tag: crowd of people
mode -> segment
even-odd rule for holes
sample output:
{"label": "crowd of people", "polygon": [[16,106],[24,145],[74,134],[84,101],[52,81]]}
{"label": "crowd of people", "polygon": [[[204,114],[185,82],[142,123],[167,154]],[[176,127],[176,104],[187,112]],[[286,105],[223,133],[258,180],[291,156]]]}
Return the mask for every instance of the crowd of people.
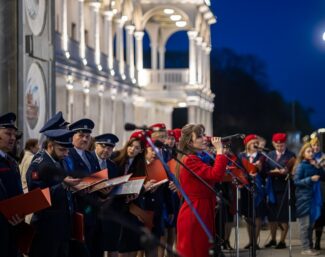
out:
{"label": "crowd of people", "polygon": [[[234,216],[238,212],[246,222],[249,241],[245,248],[258,250],[263,247],[280,249],[287,248],[286,239],[290,221],[299,221],[303,255],[318,255],[325,218],[324,180],[325,176],[324,165],[325,155],[321,150],[317,136],[304,143],[297,156],[286,147],[286,133],[275,133],[272,138],[273,151],[266,151],[264,138],[254,134],[247,135],[243,140],[244,152],[233,153],[228,142],[219,137],[206,136],[204,126],[199,124],[187,124],[181,129],[168,130],[163,122],[154,124],[145,131],[135,130],[120,150],[114,149],[120,138],[110,132],[92,137],[92,131],[95,125],[90,119],[81,119],[70,124],[63,118],[62,113],[58,112],[46,122],[40,132],[45,139],[41,143],[36,139],[25,139],[25,148],[18,157],[14,152],[17,139],[16,114],[8,113],[0,116],[0,201],[14,197],[38,188],[50,188],[51,206],[27,216],[14,215],[8,219],[0,213],[0,257],[9,257],[27,255],[31,257],[51,256],[56,257],[74,256],[97,257],[110,256],[115,257],[134,256],[172,256],[173,247],[183,257],[207,257],[211,251],[231,250],[234,246],[230,241],[230,235],[234,225]],[[129,194],[118,197],[113,196],[114,187],[110,186],[93,192],[88,188],[79,191],[75,190],[84,178],[104,169],[108,170],[109,179],[131,174],[131,178],[146,178],[139,194]],[[166,183],[159,183],[154,179],[149,179],[148,172],[150,165],[157,161],[157,154],[167,163],[171,170]],[[26,251],[20,248],[22,230],[26,223],[34,229]],[[267,222],[270,230],[270,241],[264,246],[259,246],[259,236],[262,225]],[[240,189],[239,210],[236,210],[236,189]],[[209,239],[207,231],[220,240],[214,245]],[[193,211],[193,206],[205,225],[205,232]],[[149,136],[156,148],[146,141]],[[277,230],[282,234],[277,242]],[[315,244],[312,238],[315,230]],[[182,165],[174,160],[180,160]]]}

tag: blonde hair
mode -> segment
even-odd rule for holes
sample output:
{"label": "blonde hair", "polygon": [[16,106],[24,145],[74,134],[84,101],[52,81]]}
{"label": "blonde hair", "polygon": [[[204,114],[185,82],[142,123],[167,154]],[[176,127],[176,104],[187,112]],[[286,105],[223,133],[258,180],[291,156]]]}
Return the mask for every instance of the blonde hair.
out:
{"label": "blonde hair", "polygon": [[296,170],[296,169],[300,163],[304,160],[304,156],[306,149],[311,148],[312,148],[311,144],[309,143],[305,143],[301,148],[296,159],[293,169],[292,168],[293,174],[294,174]]}
{"label": "blonde hair", "polygon": [[[193,154],[195,153],[197,149],[193,147],[190,143],[192,142],[192,135],[193,133],[197,136],[204,133],[205,131],[205,127],[201,124],[188,124],[183,127],[181,131],[181,135],[178,146],[178,149],[186,154]],[[179,179],[179,175],[180,169],[179,165],[177,162],[176,169],[176,175],[177,179]],[[180,153],[178,155],[178,159],[180,160],[182,159],[184,155]]]}
{"label": "blonde hair", "polygon": [[313,146],[317,144],[320,145],[319,139],[316,137],[315,137],[311,139],[310,142],[311,146]]}

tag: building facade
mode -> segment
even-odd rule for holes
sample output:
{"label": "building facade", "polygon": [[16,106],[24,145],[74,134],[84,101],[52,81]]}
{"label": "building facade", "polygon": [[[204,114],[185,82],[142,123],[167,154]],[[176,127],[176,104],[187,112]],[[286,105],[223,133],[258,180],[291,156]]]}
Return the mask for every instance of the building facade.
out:
{"label": "building facade", "polygon": [[[124,130],[124,124],[129,121],[139,125],[165,122],[168,128],[172,127],[172,113],[175,108],[187,108],[188,122],[205,124],[208,134],[212,133],[213,94],[210,88],[210,54],[211,50],[210,27],[216,20],[210,9],[208,0],[75,0],[38,1],[26,0],[15,1],[17,6],[4,5],[14,13],[16,7],[19,11],[17,16],[11,20],[19,20],[17,28],[18,38],[17,89],[2,96],[2,100],[18,96],[16,110],[7,104],[0,109],[4,111],[14,110],[19,114],[19,125],[27,137],[39,137],[38,130],[51,115],[57,111],[62,111],[66,119],[71,122],[84,117],[91,118],[96,124],[94,133],[111,132],[117,134],[123,142],[128,135]],[[165,64],[166,44],[170,37],[180,31],[185,31],[188,37],[189,65],[184,69],[168,69]],[[150,39],[151,68],[144,68],[143,38],[146,33]],[[6,16],[11,16],[7,11]]]}

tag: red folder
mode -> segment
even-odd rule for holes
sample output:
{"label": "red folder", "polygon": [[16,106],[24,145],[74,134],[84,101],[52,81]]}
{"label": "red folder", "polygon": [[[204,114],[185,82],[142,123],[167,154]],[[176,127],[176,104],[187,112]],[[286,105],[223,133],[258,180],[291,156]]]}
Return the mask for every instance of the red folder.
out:
{"label": "red folder", "polygon": [[151,163],[147,165],[147,180],[156,180],[157,182],[166,179],[168,179],[166,172],[163,166],[159,160],[157,159],[151,162]]}
{"label": "red folder", "polygon": [[84,242],[85,241],[84,230],[84,216],[82,213],[76,212],[73,216],[73,226],[72,235],[72,239],[76,240],[80,242]]}
{"label": "red folder", "polygon": [[176,171],[177,163],[174,159],[171,159],[168,163],[168,165],[170,169],[171,172],[175,175],[176,175]]}
{"label": "red folder", "polygon": [[51,200],[49,188],[41,189],[39,188],[27,193],[23,194],[1,201],[0,202],[0,212],[8,219],[17,214],[18,216],[23,217],[26,215],[42,210],[51,206]]}
{"label": "red folder", "polygon": [[34,237],[35,235],[35,228],[31,225],[24,222],[21,223],[15,226],[15,235],[18,248],[20,252],[24,254],[28,254]]}
{"label": "red folder", "polygon": [[154,225],[153,222],[154,215],[154,211],[150,211],[141,209],[140,207],[133,203],[132,202],[129,206],[129,209],[130,213],[131,213],[137,217],[138,217],[139,220],[144,223],[145,227],[146,227],[150,230],[152,229]]}
{"label": "red folder", "polygon": [[80,183],[72,188],[73,193],[74,192],[77,192],[84,189],[88,188],[102,182],[106,180],[108,180],[108,171],[109,170],[105,169],[98,172],[94,173],[87,177],[82,178]]}

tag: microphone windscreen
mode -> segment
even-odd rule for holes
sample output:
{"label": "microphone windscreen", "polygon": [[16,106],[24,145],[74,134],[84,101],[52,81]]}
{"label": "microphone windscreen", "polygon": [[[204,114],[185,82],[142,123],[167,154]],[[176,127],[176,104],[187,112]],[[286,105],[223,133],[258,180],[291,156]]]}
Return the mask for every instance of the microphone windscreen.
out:
{"label": "microphone windscreen", "polygon": [[129,123],[125,123],[124,128],[126,131],[132,131],[137,129],[135,128],[137,128],[135,124]]}

